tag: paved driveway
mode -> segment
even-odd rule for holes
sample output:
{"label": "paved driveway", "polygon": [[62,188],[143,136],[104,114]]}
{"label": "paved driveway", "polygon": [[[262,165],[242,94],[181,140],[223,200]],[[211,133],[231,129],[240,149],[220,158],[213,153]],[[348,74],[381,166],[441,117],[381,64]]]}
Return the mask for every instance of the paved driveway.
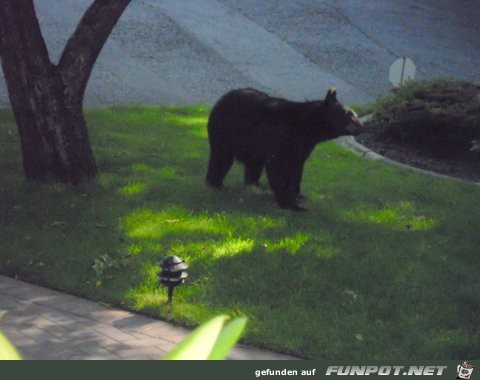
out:
{"label": "paved driveway", "polygon": [[[253,86],[277,95],[299,100],[323,97],[328,86],[336,86],[341,99],[347,102],[368,100],[391,89],[387,77],[389,65],[399,56],[410,56],[417,66],[417,79],[446,75],[480,82],[480,2],[468,0],[144,0],[134,0],[123,15],[97,62],[86,92],[86,105],[130,104],[134,103],[163,104],[213,103],[221,94],[231,88]],[[79,19],[92,0],[34,0],[52,59],[56,60]],[[9,105],[4,82],[0,77],[0,105]]]}

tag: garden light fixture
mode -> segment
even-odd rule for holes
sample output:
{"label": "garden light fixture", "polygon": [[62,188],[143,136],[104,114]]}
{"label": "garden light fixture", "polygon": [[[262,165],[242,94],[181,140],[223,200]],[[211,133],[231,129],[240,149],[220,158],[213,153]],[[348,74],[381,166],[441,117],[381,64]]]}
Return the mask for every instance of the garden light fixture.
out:
{"label": "garden light fixture", "polygon": [[188,266],[183,260],[176,256],[172,255],[165,258],[159,263],[161,270],[157,274],[159,277],[159,283],[163,284],[168,290],[168,303],[171,304],[172,302],[174,288],[179,285],[183,283],[188,276],[187,272],[184,271]]}

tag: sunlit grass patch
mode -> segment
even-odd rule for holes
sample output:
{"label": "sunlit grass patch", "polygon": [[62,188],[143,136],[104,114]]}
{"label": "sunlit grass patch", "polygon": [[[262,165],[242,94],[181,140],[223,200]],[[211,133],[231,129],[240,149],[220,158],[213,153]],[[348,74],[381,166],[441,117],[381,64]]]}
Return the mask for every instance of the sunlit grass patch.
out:
{"label": "sunlit grass patch", "polygon": [[290,237],[285,237],[276,242],[272,241],[267,241],[263,244],[267,251],[272,252],[280,250],[285,250],[291,253],[295,253],[303,247],[305,243],[309,240],[309,235],[304,233],[300,232],[295,235],[296,236]]}
{"label": "sunlit grass patch", "polygon": [[138,194],[142,192],[146,189],[147,185],[144,183],[135,182],[137,183],[132,183],[122,187],[120,191],[123,195],[130,196]]}
{"label": "sunlit grass patch", "polygon": [[130,214],[125,220],[125,226],[126,236],[132,238],[143,238],[141,239],[161,238],[166,235],[173,234],[184,234],[201,232],[203,234],[213,234],[220,233],[224,227],[213,219],[206,216],[197,216],[189,215],[179,208],[156,212],[149,209],[139,210]]}
{"label": "sunlit grass patch", "polygon": [[180,127],[184,127],[194,129],[194,133],[196,136],[206,138],[207,136],[207,131],[205,127],[207,124],[208,116],[204,107],[202,107],[197,112],[185,114],[181,112],[179,114],[178,109],[175,109],[171,112],[166,112],[164,116],[167,121]]}
{"label": "sunlit grass patch", "polygon": [[365,221],[386,226],[392,228],[402,230],[425,230],[434,228],[436,223],[434,219],[417,212],[412,202],[408,201],[401,201],[394,204],[387,205],[379,209],[375,209],[362,205],[353,210],[346,210],[344,214],[346,218],[352,220]]}

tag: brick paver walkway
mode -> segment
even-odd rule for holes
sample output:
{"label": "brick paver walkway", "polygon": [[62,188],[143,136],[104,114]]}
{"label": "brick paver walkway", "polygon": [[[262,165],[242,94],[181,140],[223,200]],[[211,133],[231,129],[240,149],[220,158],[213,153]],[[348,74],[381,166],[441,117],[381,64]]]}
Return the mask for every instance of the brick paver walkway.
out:
{"label": "brick paver walkway", "polygon": [[[113,308],[94,302],[6,277],[0,275],[0,311],[7,311],[0,319],[0,329],[18,348],[24,359],[47,360],[75,360],[97,358],[116,360],[151,359],[160,359],[188,334],[190,330],[172,325],[166,322],[149,318],[126,311]],[[230,353],[229,359],[248,360],[286,360],[295,358],[288,356],[241,345],[237,345]]]}

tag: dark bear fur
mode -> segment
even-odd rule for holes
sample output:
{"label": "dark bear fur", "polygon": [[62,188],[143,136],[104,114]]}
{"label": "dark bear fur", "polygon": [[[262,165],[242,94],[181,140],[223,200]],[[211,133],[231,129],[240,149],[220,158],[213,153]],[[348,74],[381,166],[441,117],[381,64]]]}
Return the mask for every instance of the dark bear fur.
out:
{"label": "dark bear fur", "polygon": [[280,207],[296,210],[303,210],[296,201],[300,193],[300,186],[305,161],[318,143],[345,135],[358,134],[363,128],[354,112],[337,101],[335,89],[328,90],[325,100],[302,102],[295,102],[284,99],[272,97],[257,90],[249,88],[234,90],[224,95],[214,106],[209,117],[208,132],[210,147],[210,156],[206,181],[212,187],[221,188],[225,177],[235,159],[245,165],[244,183],[248,185],[258,185],[263,170],[265,167],[270,186]]}

